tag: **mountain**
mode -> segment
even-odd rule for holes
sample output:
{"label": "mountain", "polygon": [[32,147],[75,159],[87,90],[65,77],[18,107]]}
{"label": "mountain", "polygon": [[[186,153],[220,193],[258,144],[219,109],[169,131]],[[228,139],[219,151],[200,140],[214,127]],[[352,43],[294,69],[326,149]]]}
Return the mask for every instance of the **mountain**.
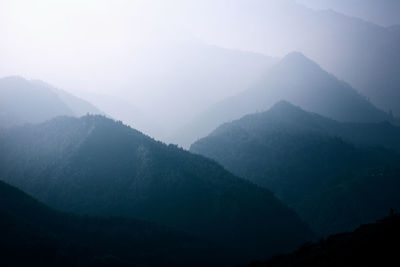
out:
{"label": "mountain", "polygon": [[[400,116],[400,77],[397,70],[400,69],[400,37],[389,28],[381,26],[356,18],[347,16],[331,10],[313,10],[291,0],[251,0],[247,1],[239,0],[227,6],[224,0],[207,1],[213,3],[212,13],[207,9],[197,9],[197,21],[193,23],[193,27],[199,37],[208,42],[225,47],[258,52],[276,56],[284,55],[292,51],[299,51],[320,64],[324,69],[350,84],[359,92],[369,98],[372,103],[384,111],[391,110],[396,117]],[[362,6],[356,5],[357,12],[370,5],[363,2]],[[377,1],[378,5],[387,7],[389,5]],[[395,9],[391,9],[391,13],[398,17]],[[324,5],[328,1],[318,1]],[[388,14],[384,13],[384,18],[388,18]],[[201,20],[207,15],[207,21]]]}
{"label": "mountain", "polygon": [[364,97],[359,94],[349,85],[344,82],[339,80],[319,67],[316,63],[307,58],[302,54],[297,52],[293,52],[284,57],[279,63],[267,71],[262,79],[254,86],[246,90],[215,105],[192,122],[180,132],[177,141],[184,146],[188,146],[198,138],[204,137],[222,123],[237,119],[247,114],[265,110],[269,108],[278,101],[285,100],[300,106],[305,109],[339,121],[362,122],[375,122],[387,120],[391,120],[390,115],[378,109],[373,105]]}
{"label": "mountain", "polygon": [[156,141],[129,127],[101,116],[85,116],[80,118],[60,117],[39,125],[28,125],[3,132],[0,138],[0,176],[5,181],[22,189],[44,203],[60,210],[82,214],[131,217],[156,223],[193,234],[229,247],[235,251],[233,259],[238,261],[287,250],[311,238],[312,233],[293,211],[283,204],[269,191],[232,175],[214,161],[195,155],[171,145],[167,145]]}
{"label": "mountain", "polygon": [[296,0],[297,2],[305,5],[314,9],[330,9],[348,16],[360,18],[366,21],[369,21],[379,25],[385,26],[389,26],[400,23],[400,19],[398,15],[400,11],[400,3],[396,0],[385,0],[385,2],[377,0],[354,0],[350,1],[346,0],[329,0],[325,1],[311,0]]}
{"label": "mountain", "polygon": [[173,265],[184,266],[193,265],[202,266],[212,264],[219,265],[216,247],[206,242],[198,240],[184,233],[156,225],[132,219],[112,217],[106,218],[71,215],[54,210],[37,201],[23,192],[0,181],[0,252],[2,264],[6,266],[96,266],[169,266]]}
{"label": "mountain", "polygon": [[[361,223],[370,221],[371,217],[374,221],[393,205],[400,206],[400,199],[396,198],[397,193],[391,190],[393,184],[399,183],[392,174],[387,177],[374,176],[380,169],[397,160],[397,154],[390,148],[399,150],[399,128],[386,123],[341,123],[303,110],[287,102],[279,102],[268,111],[246,116],[230,123],[223,124],[208,136],[196,142],[191,146],[190,151],[214,159],[234,174],[246,178],[259,185],[269,189],[284,202],[295,209],[301,217],[311,225],[314,231],[321,235],[350,230]],[[368,202],[376,198],[386,199],[388,201]],[[365,183],[362,187],[357,186],[364,178]],[[361,193],[357,189],[365,187],[366,191]],[[376,192],[374,188],[382,188],[382,192]],[[387,146],[385,150],[376,146]],[[341,205],[342,209],[333,207]],[[332,200],[337,200],[336,205]]]}
{"label": "mountain", "polygon": [[158,140],[163,140],[166,138],[167,134],[159,124],[158,119],[150,116],[138,108],[128,100],[120,97],[103,94],[89,93],[84,94],[84,98],[94,104],[98,107],[110,117],[119,120],[135,129],[140,131]]}
{"label": "mountain", "polygon": [[394,214],[372,224],[362,225],[353,232],[337,234],[321,240],[317,243],[312,243],[306,244],[294,252],[290,254],[278,256],[266,262],[254,262],[248,266],[257,267],[292,266],[294,267],[301,266],[388,266],[397,265],[399,261],[396,245],[400,236],[400,215]]}
{"label": "mountain", "polygon": [[15,76],[0,79],[0,126],[5,127],[9,127],[26,123],[37,123],[42,122],[60,115],[77,116],[81,116],[88,113],[95,114],[101,114],[103,113],[89,103],[66,92],[55,88],[48,84],[38,80],[33,80],[29,81],[21,77]]}
{"label": "mountain", "polygon": [[[157,139],[167,142],[173,133],[211,105],[248,87],[260,78],[265,71],[278,61],[277,59],[258,53],[228,49],[207,44],[197,39],[174,41],[170,35],[167,39],[131,51],[126,55],[121,56],[121,62],[122,66],[118,65],[121,71],[114,73],[116,69],[110,69],[104,73],[104,77],[108,77],[105,85],[103,77],[91,82],[93,88],[103,89],[104,93],[112,97],[98,100],[96,95],[89,100],[103,110],[113,111],[113,118],[119,119],[137,129],[138,122],[143,125],[144,132]],[[131,116],[136,116],[129,107],[121,108],[118,100],[122,99],[145,114],[147,118],[152,118],[161,131],[140,122],[140,118],[133,120]],[[113,74],[112,79],[107,76]]]}
{"label": "mountain", "polygon": [[[240,127],[247,131],[253,132],[253,134],[265,134],[265,131],[273,131],[282,128],[288,127],[292,130],[294,130],[323,135],[328,135],[332,137],[339,137],[350,143],[365,146],[379,146],[396,151],[400,153],[400,127],[387,121],[375,123],[341,122],[322,116],[318,114],[306,111],[299,107],[294,105],[287,101],[279,101],[271,107],[268,111],[247,115],[238,120],[223,124],[212,132],[209,136],[214,136],[226,134],[234,127]],[[199,141],[192,146],[194,147],[202,141]]]}
{"label": "mountain", "polygon": [[372,167],[354,171],[339,183],[329,188],[308,197],[302,202],[297,205],[296,209],[303,219],[309,223],[316,232],[325,235],[341,231],[351,231],[361,223],[365,223],[372,222],[378,218],[384,216],[387,211],[392,208],[396,210],[400,209],[400,198],[398,193],[400,172],[400,160],[395,160],[394,162],[386,164],[380,167]]}
{"label": "mountain", "polygon": [[102,114],[104,113],[90,103],[67,92],[59,89],[43,81],[39,80],[31,80],[31,82],[39,86],[48,88],[50,90],[56,93],[59,98],[73,111],[74,115],[78,117],[83,116],[89,113],[90,114]]}

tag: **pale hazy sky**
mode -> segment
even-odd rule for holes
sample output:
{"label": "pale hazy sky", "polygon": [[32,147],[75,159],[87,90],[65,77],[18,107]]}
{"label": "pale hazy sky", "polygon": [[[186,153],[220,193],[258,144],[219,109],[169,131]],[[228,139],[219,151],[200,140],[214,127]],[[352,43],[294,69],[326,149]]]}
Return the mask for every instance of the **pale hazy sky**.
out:
{"label": "pale hazy sky", "polygon": [[[81,83],[78,79],[86,80],[108,71],[111,77],[116,67],[121,70],[121,60],[134,56],[140,47],[152,40],[168,35],[172,38],[176,31],[173,27],[175,7],[165,4],[166,1],[124,1],[116,0],[112,1],[98,0],[40,0],[36,1],[26,0],[16,0],[8,1],[0,0],[0,61],[0,76],[17,74],[32,78],[39,78],[46,79],[50,82],[62,82],[59,86],[66,86],[73,90],[74,83]],[[71,80],[71,85],[63,84]]]}

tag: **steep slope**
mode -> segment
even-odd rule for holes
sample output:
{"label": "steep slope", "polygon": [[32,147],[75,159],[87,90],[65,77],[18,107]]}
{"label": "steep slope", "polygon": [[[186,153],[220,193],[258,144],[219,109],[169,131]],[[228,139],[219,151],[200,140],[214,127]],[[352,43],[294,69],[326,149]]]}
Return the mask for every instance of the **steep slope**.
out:
{"label": "steep slope", "polygon": [[[207,137],[200,140],[192,145],[190,151],[216,160],[233,173],[271,190],[283,201],[296,209],[301,216],[308,221],[319,234],[348,230],[370,218],[377,219],[376,214],[372,210],[365,209],[364,215],[354,219],[357,209],[361,207],[359,202],[353,206],[343,206],[344,210],[328,208],[328,210],[318,209],[328,203],[333,203],[327,198],[322,198],[313,204],[317,196],[323,195],[334,187],[339,187],[347,183],[357,175],[362,176],[361,170],[380,167],[395,160],[397,156],[394,152],[374,147],[378,145],[383,145],[389,148],[399,149],[399,129],[387,123],[367,124],[341,123],[305,111],[286,102],[280,102],[266,112],[246,116],[239,120],[222,125]],[[381,193],[370,190],[372,183],[381,183],[382,188],[390,189],[386,180],[373,181],[365,187],[376,197],[382,197],[387,193],[389,198],[396,195],[388,189]],[[362,195],[357,194],[357,187],[353,187],[347,193],[348,199],[362,202],[368,200]],[[400,205],[399,201],[395,202],[387,200],[380,207],[386,210],[392,205]],[[337,222],[314,218],[332,218],[326,215],[330,212],[334,216],[338,217]],[[315,213],[309,212],[316,204]],[[342,212],[349,216],[338,216]],[[318,216],[317,211],[325,215]],[[308,198],[312,199],[303,204]],[[349,142],[357,144],[352,146]],[[343,211],[347,209],[348,213]]]}
{"label": "steep slope", "polygon": [[31,82],[19,77],[7,77],[0,80],[0,120],[1,126],[6,127],[22,124],[29,122],[33,123],[42,122],[53,117],[61,115],[74,115],[73,111],[58,97],[56,93],[41,86],[32,84]]}
{"label": "steep slope", "polygon": [[35,80],[29,81],[21,77],[14,76],[0,79],[0,126],[7,127],[29,123],[37,123],[42,122],[60,115],[79,116],[85,115],[86,113],[101,114],[99,110],[87,102],[71,95],[61,90],[55,88],[43,82]]}
{"label": "steep slope", "polygon": [[0,181],[0,254],[2,265],[7,266],[110,266],[135,266],[139,265],[152,266],[191,265],[214,264],[219,265],[217,256],[213,253],[217,251],[213,245],[193,238],[186,234],[163,227],[148,223],[131,219],[117,218],[107,218],[70,215],[56,211],[44,205],[17,189]]}
{"label": "steep slope", "polygon": [[86,99],[97,106],[111,118],[117,119],[137,130],[138,130],[158,140],[164,140],[167,135],[158,122],[158,118],[154,118],[149,115],[138,108],[128,100],[120,96],[113,96],[106,94],[86,93],[88,94],[84,94],[85,99]]}
{"label": "steep slope", "polygon": [[300,266],[389,266],[395,266],[399,264],[397,248],[397,244],[400,237],[400,215],[394,214],[374,223],[363,225],[358,228],[353,232],[334,235],[321,240],[317,243],[306,244],[291,254],[283,255],[274,258],[266,262],[254,262],[248,266],[257,267],[291,266],[295,267]]}
{"label": "steep slope", "polygon": [[185,146],[196,140],[196,138],[205,136],[219,125],[223,123],[236,119],[247,114],[265,110],[269,108],[278,101],[282,100],[286,100],[300,106],[305,109],[339,121],[356,122],[375,122],[392,119],[389,115],[376,108],[364,97],[360,95],[351,87],[347,84],[339,80],[319,67],[316,63],[310,60],[300,53],[295,52],[288,55],[266,73],[262,80],[249,89],[217,104],[193,121],[187,128],[182,130],[181,137]]}
{"label": "steep slope", "polygon": [[45,203],[59,209],[84,214],[129,216],[158,223],[194,234],[229,246],[241,252],[235,254],[237,260],[258,256],[265,253],[272,254],[295,246],[311,237],[310,231],[299,219],[295,213],[284,205],[268,191],[234,176],[212,161],[185,151],[174,146],[167,146],[150,138],[131,128],[100,116],[86,116],[79,119],[66,117],[61,117],[40,125],[29,125],[11,130],[2,135],[0,142],[0,177],[11,184],[23,189]]}
{"label": "steep slope", "polygon": [[88,114],[102,114],[104,113],[90,103],[67,92],[59,89],[43,81],[39,80],[31,80],[31,83],[33,83],[39,86],[48,88],[50,90],[56,93],[57,95],[60,99],[66,105],[73,111],[74,115],[79,117]]}
{"label": "steep slope", "polygon": [[400,184],[400,159],[381,167],[370,168],[353,171],[343,182],[308,197],[302,202],[297,205],[296,209],[302,216],[312,227],[318,233],[325,235],[341,231],[351,231],[361,223],[371,222],[385,215],[390,208],[400,210],[400,196],[398,188]]}

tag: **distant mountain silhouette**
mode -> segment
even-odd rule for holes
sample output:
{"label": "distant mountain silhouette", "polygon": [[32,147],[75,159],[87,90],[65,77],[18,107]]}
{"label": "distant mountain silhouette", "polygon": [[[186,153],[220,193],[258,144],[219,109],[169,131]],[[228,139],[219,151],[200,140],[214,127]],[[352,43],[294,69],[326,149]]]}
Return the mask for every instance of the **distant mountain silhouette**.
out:
{"label": "distant mountain silhouette", "polygon": [[356,17],[364,20],[378,25],[387,26],[396,24],[400,23],[400,19],[398,15],[400,8],[400,3],[396,0],[386,0],[383,5],[381,1],[371,0],[354,0],[350,1],[346,0],[327,0],[323,1],[313,0],[299,0],[295,2],[297,2],[314,9],[323,10],[334,10],[337,12],[345,14],[350,17]]}
{"label": "distant mountain silhouette", "polygon": [[[291,51],[300,51],[313,60],[329,72],[349,83],[359,92],[369,98],[372,103],[384,111],[392,110],[396,117],[400,116],[400,76],[397,72],[400,68],[400,35],[391,29],[384,27],[356,18],[347,16],[331,10],[315,10],[302,6],[295,1],[271,0],[267,1],[253,0],[246,0],[236,1],[228,6],[221,4],[222,1],[212,0],[214,5],[223,9],[224,16],[220,16],[220,12],[215,12],[207,17],[208,25],[219,25],[212,30],[205,27],[203,18],[206,13],[200,14],[196,29],[200,31],[204,40],[221,46],[253,51],[275,55],[282,55]],[[237,21],[241,22],[240,27],[236,27]],[[377,5],[383,6],[380,0]],[[363,7],[359,7],[356,11],[360,11]]]}
{"label": "distant mountain silhouette", "polygon": [[290,266],[294,267],[319,266],[341,266],[394,266],[398,265],[400,261],[398,257],[397,245],[400,238],[400,217],[397,213],[374,223],[362,225],[353,232],[333,235],[316,243],[312,243],[306,244],[291,254],[277,256],[266,262],[254,262],[248,266],[255,267],[277,267]]}
{"label": "distant mountain silhouette", "polygon": [[93,114],[103,114],[98,109],[89,103],[66,92],[55,88],[48,84],[38,80],[33,80],[29,81],[21,77],[15,76],[0,79],[0,127],[7,127],[29,123],[39,123],[61,115],[78,116],[82,116],[88,113]]}
{"label": "distant mountain silhouette", "polygon": [[295,213],[273,196],[271,192],[232,175],[215,162],[200,156],[194,155],[175,146],[158,142],[127,126],[101,116],[85,116],[80,118],[60,117],[39,125],[28,125],[5,132],[0,136],[0,177],[9,183],[22,189],[47,204],[61,210],[83,214],[99,215],[128,216],[161,224],[199,236],[222,244],[240,252],[232,256],[238,261],[260,256],[268,252],[272,254],[290,249],[311,238],[311,232]]}
{"label": "distant mountain silhouette", "polygon": [[2,266],[135,266],[139,265],[146,266],[190,266],[194,265],[201,266],[213,264],[220,266],[218,259],[224,258],[214,254],[218,251],[213,244],[198,240],[186,234],[156,225],[132,219],[112,217],[106,218],[70,215],[52,209],[35,200],[21,191],[0,181],[0,253]]}
{"label": "distant mountain silhouette", "polygon": [[101,111],[96,107],[92,105],[92,104],[85,100],[75,96],[65,91],[59,89],[43,81],[39,80],[31,80],[31,82],[39,86],[48,88],[49,89],[55,92],[62,101],[73,111],[74,115],[78,117],[83,116],[89,113],[90,114],[103,114],[103,112]]}
{"label": "distant mountain silhouette", "polygon": [[176,139],[178,143],[187,146],[198,138],[204,137],[219,125],[241,117],[247,114],[265,110],[269,108],[278,101],[285,100],[300,106],[306,110],[314,112],[340,121],[355,122],[377,122],[392,119],[389,115],[378,109],[373,105],[364,97],[358,94],[354,89],[344,82],[339,80],[319,67],[316,63],[310,60],[300,53],[295,52],[288,55],[284,58],[276,65],[269,70],[258,84],[247,90],[223,101],[217,104],[200,116],[185,128],[181,132]]}
{"label": "distant mountain silhouette", "polygon": [[262,54],[245,51],[232,50],[204,43],[197,39],[176,42],[166,41],[143,47],[137,51],[137,56],[125,58],[126,69],[117,80],[112,83],[112,90],[108,91],[114,98],[105,99],[100,101],[94,96],[91,101],[104,111],[112,111],[114,118],[122,120],[131,126],[136,128],[138,123],[133,122],[131,109],[120,109],[120,101],[115,102],[115,98],[120,98],[138,108],[148,117],[153,118],[162,131],[144,125],[142,128],[144,132],[159,140],[168,141],[171,134],[190,121],[196,116],[204,111],[211,105],[237,93],[250,86],[262,76],[265,71],[279,60]]}
{"label": "distant mountain silhouette", "polygon": [[[377,173],[388,164],[397,160],[397,153],[375,146],[382,146],[399,151],[399,128],[387,123],[341,123],[303,110],[284,101],[275,105],[268,111],[246,116],[238,120],[221,125],[207,137],[199,140],[191,146],[190,151],[214,159],[230,171],[272,191],[282,200],[297,211],[313,228],[319,234],[324,235],[340,231],[350,230],[360,224],[383,216],[382,212],[395,205],[400,207],[400,200],[395,192],[390,191],[393,184],[399,183],[390,172],[379,180],[367,178]],[[365,188],[364,195],[357,191],[357,185],[363,178],[366,182],[358,188]],[[380,187],[383,192],[375,192],[373,185]],[[380,198],[383,201],[370,203],[371,199]],[[335,205],[343,205],[342,210],[328,205]],[[355,204],[346,206],[347,201]],[[334,204],[333,199],[338,203]]]}

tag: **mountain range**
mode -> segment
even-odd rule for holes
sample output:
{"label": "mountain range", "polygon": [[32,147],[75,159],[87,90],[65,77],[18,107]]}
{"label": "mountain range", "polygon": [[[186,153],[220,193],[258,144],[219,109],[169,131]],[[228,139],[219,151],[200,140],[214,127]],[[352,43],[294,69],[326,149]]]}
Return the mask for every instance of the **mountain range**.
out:
{"label": "mountain range", "polygon": [[[352,17],[330,10],[313,10],[291,0],[262,0],[237,1],[228,5],[222,0],[218,1],[211,1],[214,7],[213,12],[207,10],[203,13],[199,12],[193,27],[199,37],[206,41],[217,45],[234,49],[248,50],[277,56],[284,55],[292,51],[299,51],[320,64],[324,69],[347,82],[360,93],[369,98],[372,103],[386,112],[392,111],[395,116],[400,116],[400,77],[397,71],[400,67],[400,36],[389,27],[380,26],[356,17]],[[389,7],[387,3],[376,1],[375,6]],[[358,3],[357,12],[362,9]],[[370,3],[365,3],[363,7],[370,6]],[[202,20],[207,13],[207,21]],[[321,5],[330,5],[326,1]],[[234,27],[235,31],[231,31]]]}
{"label": "mountain range", "polygon": [[[259,185],[269,189],[284,202],[295,209],[304,220],[309,223],[317,234],[323,235],[350,230],[362,223],[380,218],[391,208],[400,207],[400,200],[392,189],[398,182],[395,176],[399,174],[399,169],[394,167],[398,161],[399,144],[400,128],[387,123],[341,123],[301,109],[283,100],[265,112],[248,115],[238,120],[221,125],[208,136],[196,142],[191,146],[190,151],[214,159],[234,174],[246,178]],[[374,188],[380,187],[381,192],[376,192]],[[364,191],[358,192],[363,187]],[[350,200],[354,205],[349,205]]]}
{"label": "mountain range", "polygon": [[270,255],[292,249],[314,236],[307,225],[301,221],[298,215],[281,202],[269,191],[235,176],[213,161],[176,147],[158,142],[129,127],[102,116],[85,116],[80,118],[60,117],[41,124],[13,128],[0,134],[0,177],[6,182],[23,190],[49,206],[63,211],[100,216],[114,216],[131,217],[167,226],[221,244],[241,253],[235,253],[234,259],[243,261],[264,256],[267,250]]}
{"label": "mountain range", "polygon": [[299,106],[308,111],[314,112],[327,117],[341,121],[354,122],[371,122],[390,121],[394,118],[377,108],[348,84],[339,80],[299,52],[294,52],[289,54],[267,71],[258,83],[246,90],[236,95],[226,99],[216,104],[194,120],[179,132],[176,137],[175,141],[186,148],[197,139],[205,136],[222,123],[238,119],[247,114],[266,110],[278,101],[285,100]]}
{"label": "mountain range", "polygon": [[[173,42],[161,41],[154,45],[150,45],[135,51],[135,55],[126,55],[122,60],[123,68],[107,89],[98,81],[93,81],[93,87],[100,87],[110,98],[100,98],[95,94],[87,97],[91,102],[114,117],[123,121],[136,129],[137,125],[134,120],[140,120],[140,115],[135,114],[135,110],[120,107],[121,101],[116,102],[115,99],[122,99],[142,112],[148,118],[152,118],[153,125],[142,124],[141,130],[159,140],[165,140],[178,129],[190,121],[196,116],[204,111],[209,106],[227,97],[235,94],[250,86],[261,77],[263,73],[279,60],[259,53],[228,49],[204,43],[196,39],[191,39],[186,41]],[[160,130],[154,128],[155,123]]]}
{"label": "mountain range", "polygon": [[396,266],[400,220],[400,75],[400,25],[396,24],[400,1],[396,0],[327,0],[323,3],[315,0],[173,0],[167,1],[119,1],[87,5],[76,2],[71,5],[2,1],[0,7],[0,37],[0,73],[41,77],[65,89],[60,89],[41,80],[12,76],[0,78],[0,266],[224,266]]}

